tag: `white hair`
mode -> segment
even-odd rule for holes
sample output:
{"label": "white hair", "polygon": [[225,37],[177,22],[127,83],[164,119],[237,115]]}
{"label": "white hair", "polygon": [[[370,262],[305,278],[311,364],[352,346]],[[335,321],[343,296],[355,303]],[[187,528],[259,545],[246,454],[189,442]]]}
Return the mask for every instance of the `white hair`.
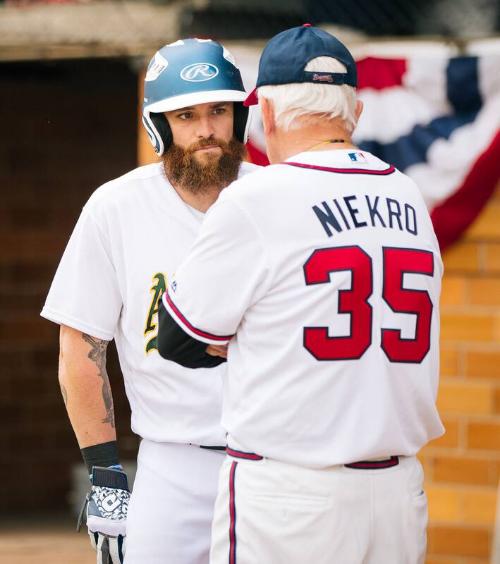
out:
{"label": "white hair", "polygon": [[[354,88],[348,85],[339,85],[308,83],[294,83],[282,85],[266,85],[258,88],[258,96],[273,101],[275,122],[278,127],[285,131],[299,128],[306,123],[311,124],[326,119],[340,118],[344,121],[349,134],[353,131],[356,125],[356,92]],[[346,73],[346,67],[339,61],[331,57],[322,56],[312,59],[305,68],[306,71]]]}

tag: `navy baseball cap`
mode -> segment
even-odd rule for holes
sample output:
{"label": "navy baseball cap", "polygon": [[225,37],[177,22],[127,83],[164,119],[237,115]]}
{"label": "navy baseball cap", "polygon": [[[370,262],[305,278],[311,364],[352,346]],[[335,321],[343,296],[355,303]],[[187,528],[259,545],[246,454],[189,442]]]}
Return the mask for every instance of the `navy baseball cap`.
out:
{"label": "navy baseball cap", "polygon": [[[244,105],[249,106],[257,104],[257,88],[266,85],[278,85],[296,83],[310,83],[340,85],[345,84],[355,87],[357,86],[357,73],[354,58],[344,44],[334,36],[319,28],[304,23],[303,26],[291,28],[276,35],[267,44],[260,58],[258,75],[256,87],[245,100]],[[303,70],[311,60],[322,56],[331,57],[343,63],[346,68],[347,73],[307,71]]]}

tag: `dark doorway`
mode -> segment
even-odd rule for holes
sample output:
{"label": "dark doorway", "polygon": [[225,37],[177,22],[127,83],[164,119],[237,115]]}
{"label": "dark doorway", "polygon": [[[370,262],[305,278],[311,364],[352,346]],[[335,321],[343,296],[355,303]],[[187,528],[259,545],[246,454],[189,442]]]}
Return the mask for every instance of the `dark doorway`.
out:
{"label": "dark doorway", "polygon": [[[40,318],[39,313],[65,245],[82,207],[92,192],[101,184],[136,167],[137,121],[137,76],[126,60],[100,60],[0,63],[0,203],[0,453],[1,514],[64,509],[67,503],[71,465],[81,457],[67,418],[57,383],[58,327]],[[110,367],[119,431],[123,436],[130,436],[128,408],[115,358]]]}

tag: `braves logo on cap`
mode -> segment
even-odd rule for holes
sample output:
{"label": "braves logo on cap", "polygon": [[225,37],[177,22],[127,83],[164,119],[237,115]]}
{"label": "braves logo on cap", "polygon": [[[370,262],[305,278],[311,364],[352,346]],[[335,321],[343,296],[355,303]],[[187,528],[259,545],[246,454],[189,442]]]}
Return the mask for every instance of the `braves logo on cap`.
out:
{"label": "braves logo on cap", "polygon": [[180,76],[183,80],[191,82],[200,82],[210,80],[216,77],[219,73],[219,69],[215,65],[208,63],[196,63],[187,66],[182,69],[180,73]]}
{"label": "braves logo on cap", "polygon": [[334,83],[334,79],[331,73],[317,73],[317,72],[313,74],[312,79],[313,82],[321,82]]}

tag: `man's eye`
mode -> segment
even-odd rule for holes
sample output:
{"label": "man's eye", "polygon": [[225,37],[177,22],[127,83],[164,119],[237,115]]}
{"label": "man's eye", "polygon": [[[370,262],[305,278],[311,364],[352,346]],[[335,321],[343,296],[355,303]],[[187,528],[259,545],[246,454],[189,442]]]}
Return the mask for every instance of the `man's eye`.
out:
{"label": "man's eye", "polygon": [[183,113],[178,115],[178,118],[183,120],[187,120],[192,118],[192,112],[183,112]]}
{"label": "man's eye", "polygon": [[226,112],[226,108],[224,107],[219,107],[214,109],[214,113],[218,115],[220,114],[224,114]]}

